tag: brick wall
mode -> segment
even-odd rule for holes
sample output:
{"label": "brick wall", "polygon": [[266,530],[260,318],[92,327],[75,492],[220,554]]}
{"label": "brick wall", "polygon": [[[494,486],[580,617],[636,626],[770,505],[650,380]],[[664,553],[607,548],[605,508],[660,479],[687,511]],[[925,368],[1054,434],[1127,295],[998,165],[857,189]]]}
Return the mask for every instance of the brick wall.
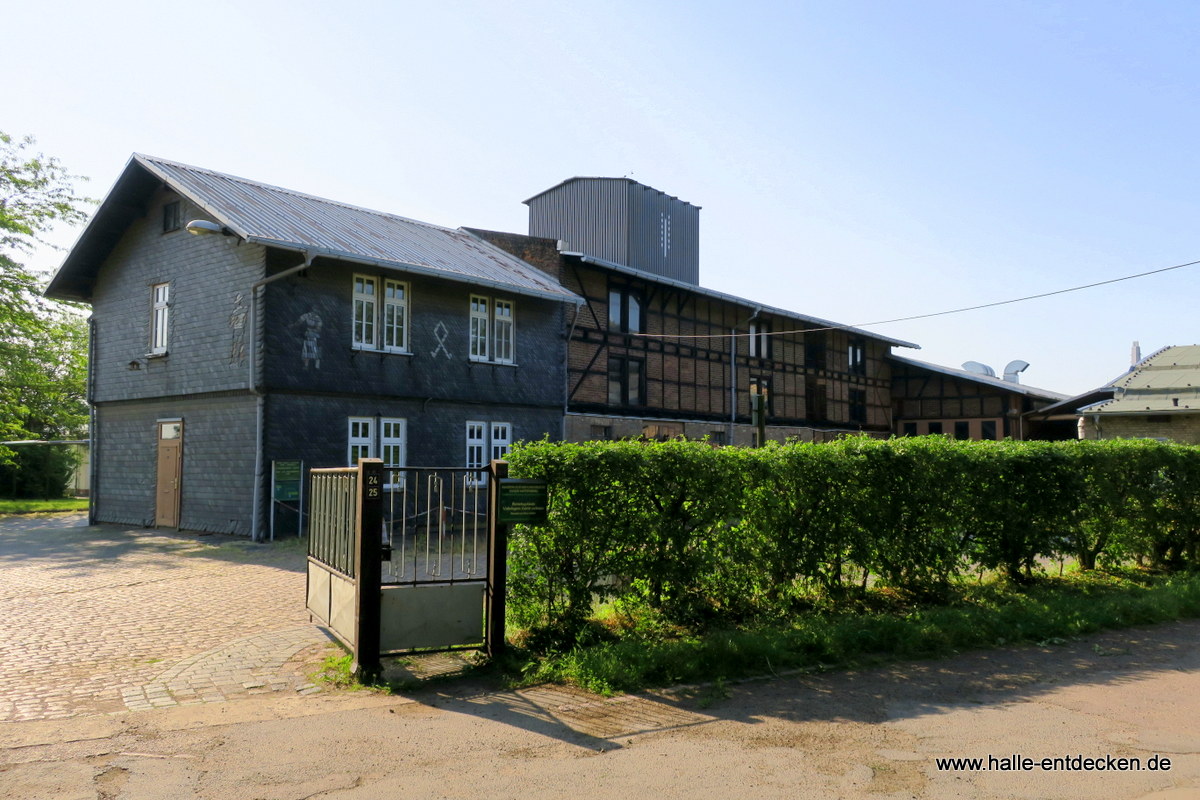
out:
{"label": "brick wall", "polygon": [[1200,444],[1200,413],[1177,413],[1165,415],[1139,415],[1117,416],[1099,415],[1099,436],[1092,416],[1085,417],[1087,438],[1148,438],[1163,439],[1186,444]]}

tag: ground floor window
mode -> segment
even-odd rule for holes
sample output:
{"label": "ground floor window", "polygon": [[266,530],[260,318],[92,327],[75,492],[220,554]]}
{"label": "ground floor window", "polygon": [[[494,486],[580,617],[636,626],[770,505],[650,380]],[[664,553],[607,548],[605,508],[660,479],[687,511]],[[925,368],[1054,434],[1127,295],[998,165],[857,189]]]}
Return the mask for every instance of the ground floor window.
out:
{"label": "ground floor window", "polygon": [[[507,422],[470,421],[466,422],[466,455],[465,466],[472,469],[485,470],[491,460],[502,459],[507,456],[511,443],[511,424]],[[482,471],[471,480],[472,485],[484,482]]]}

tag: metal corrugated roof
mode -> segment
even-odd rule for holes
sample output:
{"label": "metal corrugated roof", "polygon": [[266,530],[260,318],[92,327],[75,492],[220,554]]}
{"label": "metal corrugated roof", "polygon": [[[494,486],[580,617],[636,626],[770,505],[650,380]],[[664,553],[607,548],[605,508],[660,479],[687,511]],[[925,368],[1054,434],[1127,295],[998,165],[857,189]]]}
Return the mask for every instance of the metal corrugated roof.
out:
{"label": "metal corrugated roof", "polygon": [[734,303],[774,315],[797,320],[824,328],[842,330],[897,346],[920,349],[919,345],[861,329],[771,306],[752,300],[725,293],[620,264],[579,252],[564,252],[560,255],[578,258],[582,261],[646,280],[683,289],[702,296]]}
{"label": "metal corrugated roof", "polygon": [[956,378],[969,380],[981,384],[1025,395],[1061,401],[1069,398],[1069,395],[1009,381],[996,377],[987,376],[963,370],[930,363],[895,355],[890,355],[889,359],[895,362],[940,373]]}
{"label": "metal corrugated roof", "polygon": [[1126,375],[1114,381],[1115,395],[1113,399],[1087,407],[1086,412],[1090,414],[1130,414],[1200,412],[1200,345],[1166,347],[1140,363]]}
{"label": "metal corrugated roof", "polygon": [[134,154],[134,160],[180,192],[247,241],[351,261],[503,288],[518,293],[558,300],[579,301],[576,296],[533,267],[465,231],[446,228],[142,154]]}

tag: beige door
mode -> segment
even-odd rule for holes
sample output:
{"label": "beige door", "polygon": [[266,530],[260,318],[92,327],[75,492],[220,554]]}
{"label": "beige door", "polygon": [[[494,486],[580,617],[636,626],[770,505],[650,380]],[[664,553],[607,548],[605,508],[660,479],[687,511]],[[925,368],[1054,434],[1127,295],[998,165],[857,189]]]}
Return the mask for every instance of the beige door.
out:
{"label": "beige door", "polygon": [[183,423],[180,421],[157,423],[158,444],[157,451],[156,486],[156,508],[155,525],[161,527],[179,528]]}

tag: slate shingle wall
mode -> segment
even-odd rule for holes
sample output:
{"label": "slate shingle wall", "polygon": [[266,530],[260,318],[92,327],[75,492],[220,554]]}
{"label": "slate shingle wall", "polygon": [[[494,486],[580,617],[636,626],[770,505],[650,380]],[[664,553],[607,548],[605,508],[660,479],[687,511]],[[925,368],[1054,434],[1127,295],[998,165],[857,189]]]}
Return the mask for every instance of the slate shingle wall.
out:
{"label": "slate shingle wall", "polygon": [[158,420],[180,418],[184,423],[183,435],[180,527],[184,529],[249,535],[254,464],[255,404],[253,397],[242,394],[99,404],[96,411],[100,441],[93,459],[97,472],[96,521],[152,527],[155,517],[155,503]]}
{"label": "slate shingle wall", "polygon": [[[205,216],[201,210],[168,190],[159,190],[146,205],[146,213],[132,224],[99,271],[93,299],[93,316],[96,326],[95,401],[158,397],[246,388],[250,333],[248,326],[249,286],[263,276],[264,248],[219,235],[191,236],[183,228],[166,234],[162,230],[162,205],[180,199],[182,223]],[[153,284],[170,283],[168,355],[149,359]],[[128,369],[132,361],[140,362],[140,370]]]}

